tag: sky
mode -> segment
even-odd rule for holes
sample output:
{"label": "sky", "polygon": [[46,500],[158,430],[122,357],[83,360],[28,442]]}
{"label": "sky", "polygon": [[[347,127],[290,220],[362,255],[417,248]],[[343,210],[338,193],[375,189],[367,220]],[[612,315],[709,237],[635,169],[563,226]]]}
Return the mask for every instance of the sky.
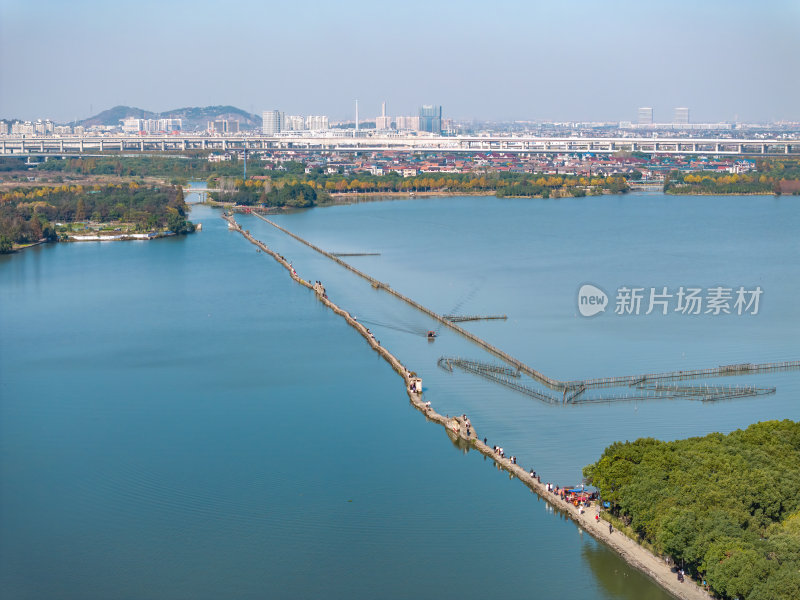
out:
{"label": "sky", "polygon": [[690,107],[692,122],[800,120],[800,0],[559,0],[366,1],[174,0],[0,0],[0,118],[51,118],[57,121],[80,119],[121,104],[159,112],[186,106],[233,105],[254,113],[276,108],[290,114],[327,114],[333,120],[352,119],[357,98],[362,121],[375,117],[386,100],[390,116],[416,114],[421,104],[441,104],[445,118],[486,120],[635,121],[638,106],[654,107],[655,121],[671,122],[674,107]]}

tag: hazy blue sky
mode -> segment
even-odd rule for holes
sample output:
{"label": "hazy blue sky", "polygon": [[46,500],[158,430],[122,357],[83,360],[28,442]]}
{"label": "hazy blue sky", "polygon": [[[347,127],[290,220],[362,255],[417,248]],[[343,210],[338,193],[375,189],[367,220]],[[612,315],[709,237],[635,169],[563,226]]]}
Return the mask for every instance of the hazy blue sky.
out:
{"label": "hazy blue sky", "polygon": [[329,114],[333,119],[352,118],[354,98],[359,98],[361,118],[373,117],[385,99],[392,115],[414,113],[421,103],[442,103],[446,117],[495,119],[632,120],[639,106],[654,106],[656,120],[671,120],[673,106],[690,106],[693,121],[800,119],[800,0],[584,1],[493,0],[448,2],[405,0],[390,3],[356,0],[274,2],[254,1],[0,0],[0,117],[74,119],[120,104],[159,111],[186,106],[230,104],[255,112],[274,107],[292,114]]}

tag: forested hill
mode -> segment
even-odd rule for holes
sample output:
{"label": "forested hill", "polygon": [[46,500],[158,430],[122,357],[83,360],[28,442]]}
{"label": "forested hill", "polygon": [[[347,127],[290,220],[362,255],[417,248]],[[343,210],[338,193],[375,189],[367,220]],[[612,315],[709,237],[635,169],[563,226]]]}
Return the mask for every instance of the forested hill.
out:
{"label": "forested hill", "polygon": [[800,422],[785,420],[758,423],[726,435],[715,433],[702,437],[663,443],[651,438],[614,444],[606,449],[598,462],[585,468],[584,474],[599,490],[603,500],[611,502],[611,511],[658,551],[671,557],[693,575],[706,580],[712,591],[722,598],[748,600],[797,600],[800,596]]}
{"label": "forested hill", "polygon": [[117,106],[78,122],[78,124],[85,126],[104,125],[118,125],[120,120],[128,117],[149,119],[160,118],[182,118],[184,131],[205,130],[209,121],[221,119],[239,120],[241,129],[261,128],[261,117],[233,106],[225,105],[223,106],[187,107],[174,109],[158,113],[134,107],[124,106]]}
{"label": "forested hill", "polygon": [[126,118],[135,118],[148,119],[157,118],[157,113],[134,107],[126,106],[115,106],[86,119],[77,122],[77,124],[85,127],[96,126],[114,126],[119,125],[119,121]]}

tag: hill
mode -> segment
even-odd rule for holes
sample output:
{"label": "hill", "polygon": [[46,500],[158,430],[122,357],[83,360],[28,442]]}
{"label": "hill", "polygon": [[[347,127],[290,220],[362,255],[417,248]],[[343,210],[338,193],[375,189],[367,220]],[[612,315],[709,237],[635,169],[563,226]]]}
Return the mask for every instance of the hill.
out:
{"label": "hill", "polygon": [[86,127],[108,125],[118,125],[120,120],[130,117],[146,119],[157,118],[157,113],[134,107],[124,106],[115,106],[113,108],[103,111],[98,114],[78,122],[77,124]]}
{"label": "hill", "polygon": [[247,112],[234,106],[189,107],[176,109],[162,113],[161,116],[165,118],[183,118],[183,129],[189,131],[197,129],[204,130],[207,126],[208,121],[222,119],[239,120],[241,129],[249,129],[260,128],[262,123],[261,117]]}
{"label": "hill", "polygon": [[207,126],[208,121],[222,119],[239,120],[241,129],[252,129],[261,127],[261,117],[255,115],[233,106],[226,105],[224,106],[190,107],[179,108],[158,113],[134,107],[124,106],[117,106],[78,122],[78,124],[86,127],[98,125],[118,125],[120,120],[128,117],[149,119],[160,118],[179,118],[183,120],[183,127],[184,131],[205,130]]}

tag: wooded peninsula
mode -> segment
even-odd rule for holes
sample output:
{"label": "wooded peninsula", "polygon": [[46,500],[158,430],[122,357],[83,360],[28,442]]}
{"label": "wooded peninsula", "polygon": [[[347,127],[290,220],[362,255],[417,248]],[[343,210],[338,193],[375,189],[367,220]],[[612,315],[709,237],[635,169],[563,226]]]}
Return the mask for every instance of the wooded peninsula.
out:
{"label": "wooded peninsula", "polygon": [[181,186],[143,186],[133,181],[121,184],[95,185],[73,185],[18,187],[0,192],[0,253],[9,253],[17,247],[44,241],[68,240],[70,233],[106,232],[145,233],[169,232],[179,234],[194,232],[194,225],[186,219],[187,211]]}
{"label": "wooded peninsula", "polygon": [[603,501],[610,503],[610,511],[640,542],[650,546],[655,552],[669,557],[699,581],[705,580],[710,590],[721,598],[748,600],[795,600],[800,597],[800,422],[785,420],[758,423],[726,435],[713,433],[706,436],[668,442],[645,438],[609,446],[598,461],[583,470],[587,480],[599,490]]}

